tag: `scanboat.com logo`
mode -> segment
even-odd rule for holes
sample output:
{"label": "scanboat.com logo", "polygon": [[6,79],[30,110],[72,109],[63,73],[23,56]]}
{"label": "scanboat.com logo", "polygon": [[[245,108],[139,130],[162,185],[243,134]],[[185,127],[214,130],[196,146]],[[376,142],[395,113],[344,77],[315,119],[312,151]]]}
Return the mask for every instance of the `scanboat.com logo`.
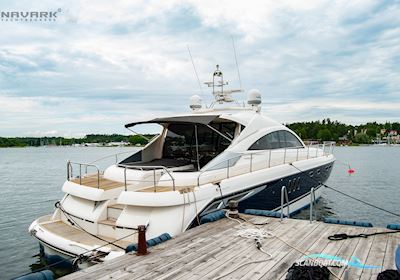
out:
{"label": "scanboat.com logo", "polygon": [[326,254],[309,254],[311,255],[303,256],[297,263],[301,266],[307,265],[320,266],[336,266],[340,267],[345,266],[349,266],[364,269],[380,269],[383,267],[381,266],[376,266],[363,264],[357,257],[353,256],[348,260],[341,258],[342,257]]}
{"label": "scanboat.com logo", "polygon": [[1,21],[11,21],[30,22],[34,21],[38,22],[42,21],[43,22],[56,21],[58,13],[60,13],[62,9],[59,9],[55,11],[0,11]]}

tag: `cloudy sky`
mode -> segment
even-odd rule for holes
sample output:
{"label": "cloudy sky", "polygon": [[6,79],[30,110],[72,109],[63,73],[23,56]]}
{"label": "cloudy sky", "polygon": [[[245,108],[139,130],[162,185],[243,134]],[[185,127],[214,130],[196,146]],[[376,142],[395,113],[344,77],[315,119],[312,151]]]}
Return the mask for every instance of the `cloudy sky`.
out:
{"label": "cloudy sky", "polygon": [[[122,126],[127,122],[145,117],[187,111],[189,96],[200,93],[187,50],[189,44],[201,81],[209,80],[216,64],[220,64],[226,79],[230,80],[233,88],[238,86],[231,36],[235,39],[238,60],[244,89],[258,88],[262,92],[264,113],[281,122],[313,120],[329,117],[343,122],[356,124],[368,121],[400,121],[400,1],[334,1],[330,0],[308,1],[230,1],[56,1],[1,0],[0,11],[58,11],[56,22],[30,22],[0,21],[0,136],[38,136],[45,135],[78,136],[90,133],[128,133]],[[204,86],[204,100],[212,101],[209,92]],[[246,94],[238,94],[237,99],[244,99]]]}

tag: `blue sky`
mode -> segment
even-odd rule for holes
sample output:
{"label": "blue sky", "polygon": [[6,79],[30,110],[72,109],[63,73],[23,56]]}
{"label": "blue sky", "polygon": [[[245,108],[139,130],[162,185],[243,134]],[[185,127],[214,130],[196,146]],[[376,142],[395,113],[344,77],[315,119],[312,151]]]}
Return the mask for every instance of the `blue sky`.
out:
{"label": "blue sky", "polygon": [[[355,124],[370,121],[400,121],[400,1],[174,1],[19,1],[3,0],[0,4],[0,11],[55,11],[61,9],[55,22],[0,22],[0,136],[80,136],[90,133],[129,133],[122,125],[131,121],[156,115],[187,112],[189,97],[199,91],[186,46],[190,46],[201,81],[208,81],[217,63],[233,87],[238,86],[231,36],[235,38],[238,59],[244,90],[257,88],[262,92],[264,113],[283,123],[328,118]],[[211,93],[204,87],[204,101],[211,102]],[[246,94],[238,94],[237,99],[244,99]]]}

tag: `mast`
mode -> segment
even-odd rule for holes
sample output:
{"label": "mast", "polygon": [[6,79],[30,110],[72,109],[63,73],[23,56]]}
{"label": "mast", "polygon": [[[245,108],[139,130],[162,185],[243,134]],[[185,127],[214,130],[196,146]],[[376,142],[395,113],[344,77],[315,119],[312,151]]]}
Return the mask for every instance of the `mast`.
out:
{"label": "mast", "polygon": [[228,85],[228,82],[224,80],[222,71],[219,69],[219,65],[216,65],[216,69],[213,74],[213,77],[212,82],[205,82],[205,83],[208,87],[212,87],[212,94],[214,95],[215,101],[214,100],[211,104],[211,108],[212,107],[217,103],[222,104],[226,102],[226,103],[235,102],[240,106],[240,104],[234,100],[234,99],[231,94],[234,93],[238,92],[242,92],[244,90],[240,89],[224,90],[224,86]]}

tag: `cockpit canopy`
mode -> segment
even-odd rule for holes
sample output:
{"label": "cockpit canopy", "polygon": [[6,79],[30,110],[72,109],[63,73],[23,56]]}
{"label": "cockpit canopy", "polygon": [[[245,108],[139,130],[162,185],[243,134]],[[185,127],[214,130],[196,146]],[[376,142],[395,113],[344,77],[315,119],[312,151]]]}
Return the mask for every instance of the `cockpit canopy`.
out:
{"label": "cockpit canopy", "polygon": [[[129,130],[140,124],[152,124],[157,123],[163,127],[163,132],[142,151],[148,156],[144,156],[139,153],[124,160],[121,164],[135,165],[140,163],[140,165],[147,164],[174,167],[191,166],[181,171],[192,171],[199,170],[210,161],[225,150],[238,135],[244,126],[232,120],[222,118],[217,115],[190,115],[188,116],[183,116],[163,118],[157,118],[149,120],[127,124],[126,126]],[[153,153],[152,157],[149,153]]]}

